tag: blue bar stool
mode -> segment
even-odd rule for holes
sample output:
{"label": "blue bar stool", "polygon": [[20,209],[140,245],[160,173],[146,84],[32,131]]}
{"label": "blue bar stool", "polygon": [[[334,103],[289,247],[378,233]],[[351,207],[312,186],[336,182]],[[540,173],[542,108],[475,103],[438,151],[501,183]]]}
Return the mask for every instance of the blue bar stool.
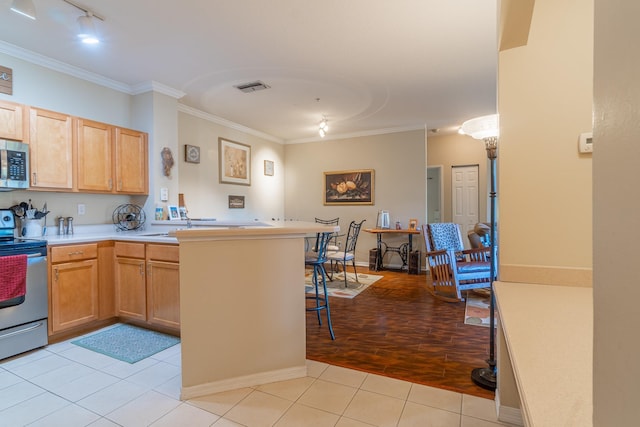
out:
{"label": "blue bar stool", "polygon": [[[330,314],[329,299],[327,295],[326,278],[324,265],[327,261],[326,257],[327,245],[333,233],[327,232],[317,234],[317,252],[305,253],[305,266],[313,266],[313,272],[312,281],[315,288],[315,295],[307,295],[306,299],[315,300],[315,307],[307,307],[306,311],[315,311],[317,314],[319,325],[322,325],[320,310],[326,310],[327,318],[327,322],[332,340],[336,340],[332,327]],[[320,295],[318,281],[320,275],[322,284],[324,295]]]}

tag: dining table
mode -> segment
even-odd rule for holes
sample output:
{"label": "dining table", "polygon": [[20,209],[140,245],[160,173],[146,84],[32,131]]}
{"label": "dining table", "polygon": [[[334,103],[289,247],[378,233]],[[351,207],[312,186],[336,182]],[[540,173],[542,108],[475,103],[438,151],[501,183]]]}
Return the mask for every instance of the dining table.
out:
{"label": "dining table", "polygon": [[[368,228],[363,230],[369,233],[376,234],[376,242],[375,271],[379,271],[384,269],[383,261],[384,255],[388,252],[397,253],[400,257],[403,263],[400,270],[408,269],[408,261],[409,255],[413,250],[413,243],[412,239],[414,234],[420,234],[420,230],[416,228],[404,229],[380,228]],[[398,246],[390,246],[383,241],[383,236],[392,236],[395,235],[408,235],[408,241],[403,243]]]}

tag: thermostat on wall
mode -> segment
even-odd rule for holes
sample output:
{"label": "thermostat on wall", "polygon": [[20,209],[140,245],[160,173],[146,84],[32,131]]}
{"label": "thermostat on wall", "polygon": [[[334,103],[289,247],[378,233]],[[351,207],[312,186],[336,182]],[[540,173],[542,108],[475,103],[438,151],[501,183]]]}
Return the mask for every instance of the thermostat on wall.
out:
{"label": "thermostat on wall", "polygon": [[579,141],[579,152],[582,153],[592,153],[593,151],[593,141],[592,132],[587,132],[589,133],[584,133],[580,134]]}

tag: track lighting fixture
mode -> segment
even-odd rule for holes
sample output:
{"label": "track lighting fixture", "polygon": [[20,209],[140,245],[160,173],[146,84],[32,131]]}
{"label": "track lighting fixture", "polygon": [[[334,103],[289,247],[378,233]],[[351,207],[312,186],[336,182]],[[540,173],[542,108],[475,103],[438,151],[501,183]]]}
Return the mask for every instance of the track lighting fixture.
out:
{"label": "track lighting fixture", "polygon": [[100,42],[96,31],[94,18],[104,21],[105,19],[101,16],[96,14],[90,10],[70,0],[63,0],[67,3],[84,12],[86,14],[77,19],[79,30],[77,35],[84,44],[96,44]]}
{"label": "track lighting fixture", "polygon": [[29,18],[35,21],[36,17],[36,10],[32,0],[13,0],[12,6],[11,6],[10,10]]}
{"label": "track lighting fixture", "polygon": [[319,133],[320,137],[324,138],[325,135],[328,130],[328,121],[324,115],[320,123],[319,124]]}

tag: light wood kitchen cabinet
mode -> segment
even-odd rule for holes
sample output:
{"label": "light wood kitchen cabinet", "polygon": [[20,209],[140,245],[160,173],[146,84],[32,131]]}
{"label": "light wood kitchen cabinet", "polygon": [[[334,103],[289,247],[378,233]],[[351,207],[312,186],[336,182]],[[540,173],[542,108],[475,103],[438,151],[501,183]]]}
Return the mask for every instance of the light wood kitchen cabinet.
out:
{"label": "light wood kitchen cabinet", "polygon": [[72,157],[73,147],[72,116],[35,108],[30,108],[29,122],[30,126],[29,142],[30,146],[30,168],[31,176],[30,185],[31,189],[66,190],[72,190],[73,186]]}
{"label": "light wood kitchen cabinet", "polygon": [[90,323],[98,319],[98,276],[97,243],[87,244],[58,246],[50,247],[50,260],[51,265],[50,278],[50,311],[49,320],[50,334],[60,332],[75,327]]}
{"label": "light wood kitchen cabinet", "polygon": [[115,270],[116,292],[116,307],[117,315],[122,318],[146,321],[146,295],[145,252],[145,243],[115,242]]}
{"label": "light wood kitchen cabinet", "polygon": [[27,126],[28,122],[27,117],[25,117],[25,113],[26,107],[23,105],[6,101],[0,101],[0,138],[22,141],[27,138],[28,130]]}
{"label": "light wood kitchen cabinet", "polygon": [[114,260],[115,258],[114,241],[98,242],[98,277],[99,295],[99,320],[110,319],[116,317],[115,284],[115,271]]}
{"label": "light wood kitchen cabinet", "polygon": [[76,122],[76,158],[77,180],[76,187],[78,191],[132,194],[148,194],[148,149],[146,133],[79,118]]}
{"label": "light wood kitchen cabinet", "polygon": [[113,137],[113,127],[110,125],[83,119],[76,119],[76,146],[77,184],[76,186],[79,191],[104,192],[110,192],[114,191],[113,175],[113,146],[114,142]]}
{"label": "light wood kitchen cabinet", "polygon": [[147,134],[143,132],[121,128],[115,128],[115,191],[120,193],[133,194],[148,194],[148,151]]}
{"label": "light wood kitchen cabinet", "polygon": [[178,331],[180,327],[180,293],[179,270],[179,246],[175,245],[147,244],[146,250],[147,268],[147,320],[149,324],[166,327]]}

